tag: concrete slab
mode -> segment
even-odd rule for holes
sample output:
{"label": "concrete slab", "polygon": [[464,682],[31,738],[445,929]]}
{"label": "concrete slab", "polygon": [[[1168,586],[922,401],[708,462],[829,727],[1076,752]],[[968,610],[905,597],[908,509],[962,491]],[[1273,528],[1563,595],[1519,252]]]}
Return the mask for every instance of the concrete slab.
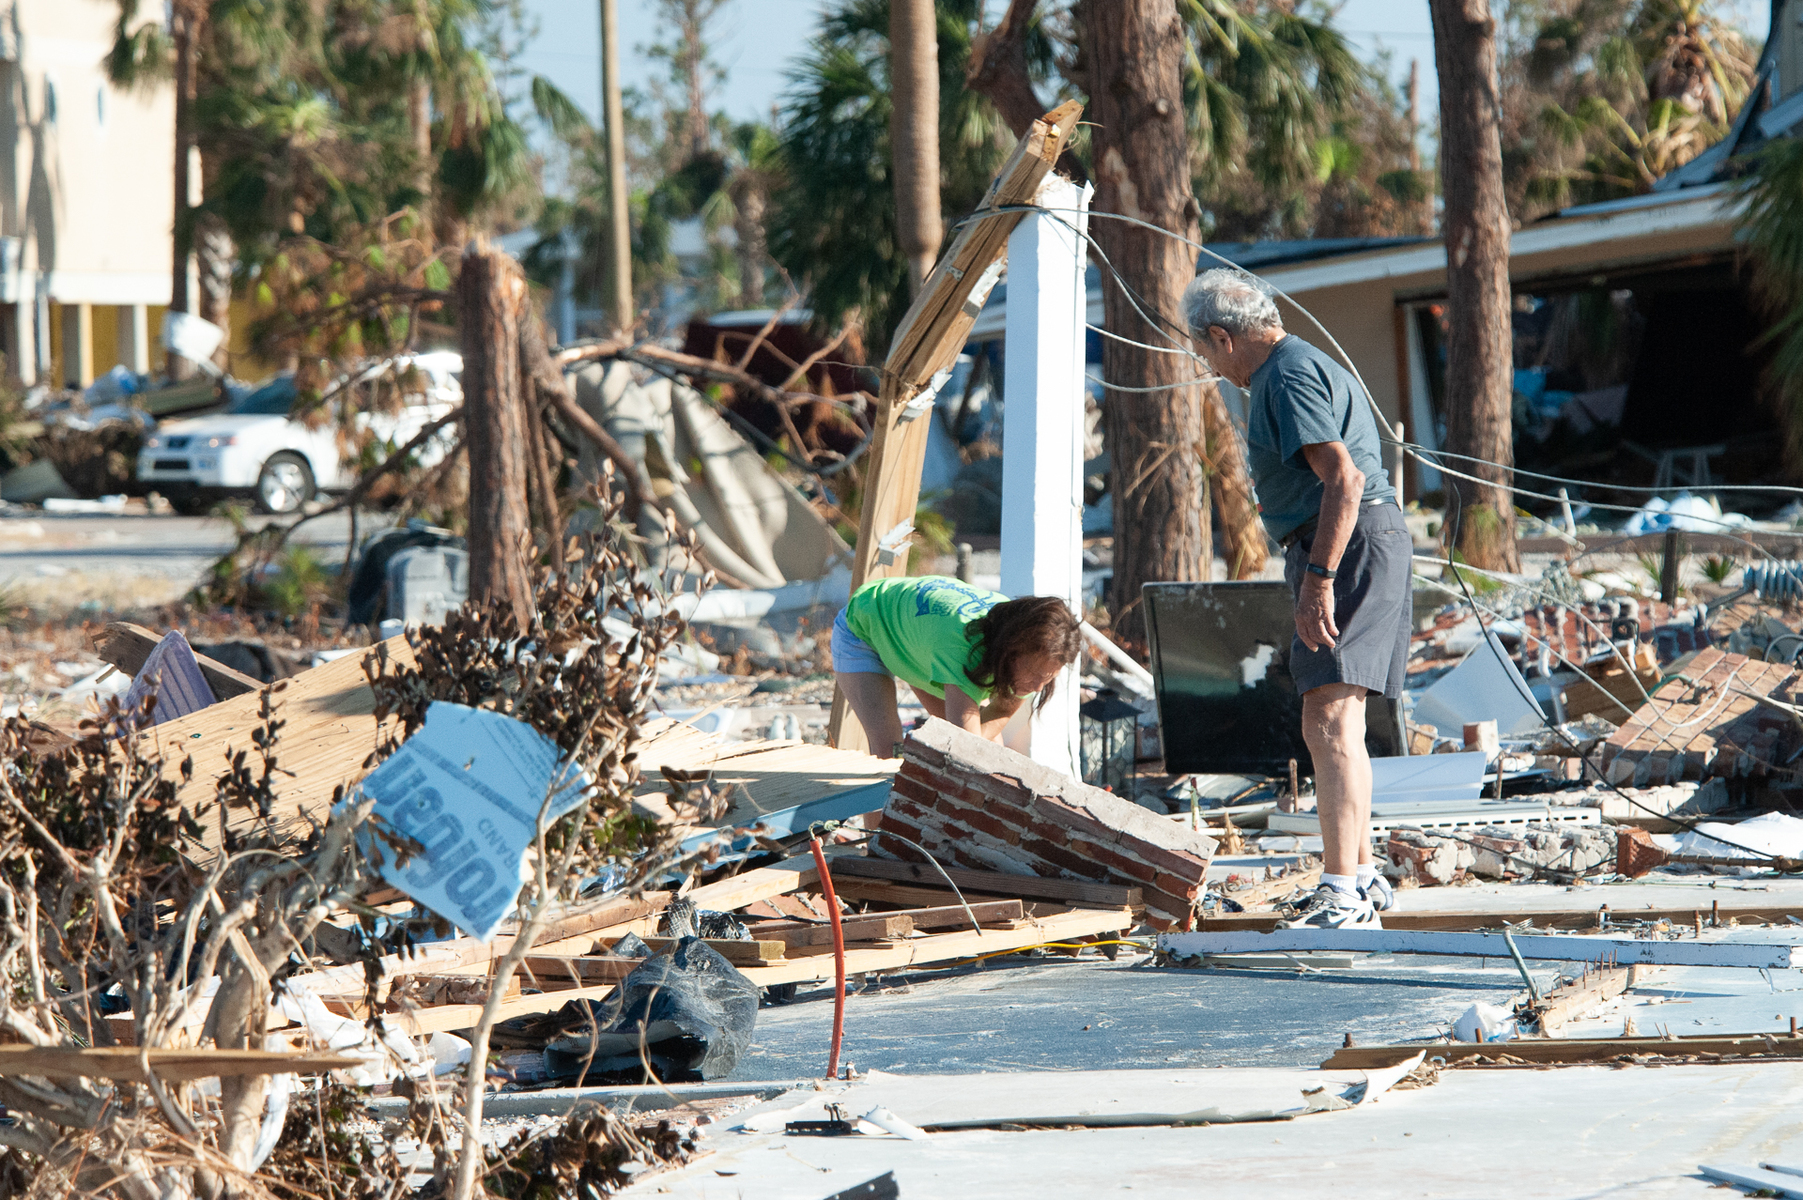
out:
{"label": "concrete slab", "polygon": [[1803,966],[1803,947],[1772,936],[1758,941],[1728,942],[1709,932],[1703,936],[1666,940],[1574,934],[1508,934],[1501,932],[1449,932],[1396,929],[1322,929],[1301,928],[1256,932],[1221,932],[1207,931],[1159,934],[1159,949],[1178,956],[1323,950],[1474,957],[1508,956],[1515,952],[1529,960],[1609,963],[1622,966],[1640,964],[1733,967],[1770,970]]}
{"label": "concrete slab", "polygon": [[[1803,1100],[1803,1063],[1646,1068],[1572,1067],[1553,1070],[1465,1070],[1445,1072],[1434,1087],[1384,1094],[1375,1104],[1278,1123],[1046,1132],[948,1131],[918,1141],[863,1135],[827,1139],[760,1134],[710,1133],[702,1144],[714,1153],[683,1171],[659,1176],[621,1194],[692,1200],[817,1200],[893,1169],[905,1198],[982,1196],[989,1200],[1115,1195],[1182,1198],[1209,1195],[1390,1200],[1397,1197],[1571,1198],[1642,1195],[1720,1197],[1699,1164],[1803,1161],[1803,1129],[1793,1115]],[[1078,1099],[1095,1091],[1091,1075],[1033,1075],[1041,1087]]]}
{"label": "concrete slab", "polygon": [[[842,1059],[860,1069],[912,1074],[1284,1066],[1312,1068],[1326,1059],[1348,1034],[1361,1046],[1437,1037],[1474,1001],[1501,1006],[1522,988],[1512,961],[1368,956],[1349,970],[1280,972],[1224,969],[1154,969],[1124,955],[1117,964],[1098,959],[997,959],[983,967],[928,975],[884,977],[881,987],[848,996]],[[810,992],[796,1003],[760,1009],[753,1044],[731,1077],[742,1082],[810,1077],[824,1070],[831,1038],[831,986]],[[1542,986],[1551,982],[1552,969],[1535,973]]]}
{"label": "concrete slab", "polygon": [[1465,886],[1406,889],[1397,893],[1397,911],[1528,912],[1607,906],[1627,917],[1634,908],[1674,908],[1693,907],[1707,914],[1712,901],[1719,901],[1725,911],[1736,905],[1753,908],[1795,904],[1803,907],[1803,879],[1775,876],[1739,878],[1699,874],[1686,876],[1658,873],[1639,880],[1580,886],[1521,883],[1488,883]]}

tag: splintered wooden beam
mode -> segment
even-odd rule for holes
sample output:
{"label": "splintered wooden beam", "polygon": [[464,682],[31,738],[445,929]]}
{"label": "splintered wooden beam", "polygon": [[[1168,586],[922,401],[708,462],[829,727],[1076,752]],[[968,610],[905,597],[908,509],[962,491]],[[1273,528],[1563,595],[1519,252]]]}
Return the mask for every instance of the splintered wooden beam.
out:
{"label": "splintered wooden beam", "polygon": [[1586,973],[1567,984],[1553,989],[1544,996],[1538,1013],[1540,1030],[1544,1035],[1555,1036],[1568,1023],[1601,1004],[1620,995],[1636,986],[1642,967],[1606,968]]}
{"label": "splintered wooden beam", "polygon": [[[930,421],[908,407],[938,373],[953,364],[997,277],[1009,236],[1025,214],[1000,210],[1032,204],[1043,181],[1074,130],[1083,106],[1070,100],[1034,122],[995,177],[977,210],[965,221],[899,323],[883,367],[864,479],[864,497],[851,584],[854,590],[870,580],[906,574],[909,534],[916,511]],[[865,735],[841,694],[836,692],[829,730],[831,744],[844,749],[867,749]],[[880,747],[878,757],[888,757],[889,747]]]}
{"label": "splintered wooden beam", "polygon": [[[110,622],[97,639],[97,652],[102,659],[126,674],[136,677],[162,636],[147,628],[130,622]],[[263,682],[196,652],[195,656],[200,670],[216,700],[224,700],[258,691],[267,686]]]}
{"label": "splintered wooden beam", "polygon": [[1484,1057],[1495,1061],[1506,1057],[1532,1063],[1610,1062],[1626,1057],[1654,1056],[1669,1057],[1699,1056],[1732,1057],[1803,1057],[1803,1039],[1785,1034],[1755,1035],[1711,1036],[1684,1038],[1622,1038],[1598,1039],[1518,1038],[1503,1042],[1445,1042],[1343,1047],[1320,1065],[1325,1070],[1366,1070],[1391,1062],[1400,1051],[1426,1052],[1428,1059],[1443,1058],[1448,1064]]}
{"label": "splintered wooden beam", "polygon": [[[890,904],[910,913],[950,906],[963,918],[963,912],[952,892],[940,881],[938,887],[835,875],[834,884],[837,895],[843,900]],[[1022,916],[1041,915],[1033,912],[1033,904],[987,894],[978,889],[960,887],[963,898],[975,908],[980,904],[1005,903],[1022,903]],[[978,908],[978,922],[985,920]],[[968,918],[961,921],[968,927]]]}
{"label": "splintered wooden beam", "polygon": [[1317,865],[1312,867],[1272,879],[1261,881],[1224,894],[1230,899],[1249,909],[1274,902],[1300,890],[1306,894],[1319,885],[1323,868]]}
{"label": "splintered wooden beam", "polygon": [[0,1077],[26,1076],[100,1078],[146,1082],[145,1061],[157,1079],[174,1081],[275,1074],[311,1074],[363,1065],[363,1059],[331,1054],[302,1054],[248,1050],[188,1049],[152,1049],[144,1052],[132,1047],[83,1048],[0,1045]]}

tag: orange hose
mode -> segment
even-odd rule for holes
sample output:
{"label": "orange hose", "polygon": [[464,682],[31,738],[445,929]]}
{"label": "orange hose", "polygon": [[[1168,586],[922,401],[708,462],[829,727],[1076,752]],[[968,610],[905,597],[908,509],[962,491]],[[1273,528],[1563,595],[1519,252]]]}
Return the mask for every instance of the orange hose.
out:
{"label": "orange hose", "polygon": [[836,980],[833,1026],[826,1079],[836,1078],[843,1033],[846,979],[846,963],[843,933],[838,905],[821,842],[814,836],[811,840],[811,850],[817,865],[824,899],[829,912],[835,958]]}

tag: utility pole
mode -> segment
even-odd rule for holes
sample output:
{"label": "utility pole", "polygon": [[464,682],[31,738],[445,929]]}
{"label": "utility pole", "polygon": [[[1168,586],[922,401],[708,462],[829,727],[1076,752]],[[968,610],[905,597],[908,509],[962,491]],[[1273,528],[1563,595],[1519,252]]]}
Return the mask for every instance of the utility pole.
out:
{"label": "utility pole", "polygon": [[[1410,173],[1418,183],[1423,183],[1420,143],[1419,84],[1419,59],[1411,59],[1406,95],[1408,110],[1408,160]],[[1433,187],[1428,186],[1418,206],[1417,221],[1419,235],[1432,236],[1434,220]]]}
{"label": "utility pole", "polygon": [[632,286],[630,227],[625,162],[623,111],[619,74],[617,0],[600,0],[603,107],[608,165],[608,195],[610,212],[611,246],[609,280],[611,285],[607,306],[612,328],[615,333],[630,331],[635,322]]}

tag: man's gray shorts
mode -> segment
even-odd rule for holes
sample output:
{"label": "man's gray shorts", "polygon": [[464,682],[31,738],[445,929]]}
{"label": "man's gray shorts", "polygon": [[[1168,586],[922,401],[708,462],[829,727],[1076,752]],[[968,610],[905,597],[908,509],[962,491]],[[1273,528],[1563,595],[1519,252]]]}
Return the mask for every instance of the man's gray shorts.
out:
{"label": "man's gray shorts", "polygon": [[[1299,694],[1332,683],[1353,684],[1397,699],[1403,691],[1411,628],[1412,539],[1399,507],[1389,502],[1361,506],[1354,531],[1339,564],[1334,583],[1335,623],[1340,631],[1336,647],[1311,650],[1297,636],[1292,643],[1289,667]],[[1285,577],[1294,596],[1299,596],[1315,533],[1311,531],[1291,544],[1286,551]]]}

